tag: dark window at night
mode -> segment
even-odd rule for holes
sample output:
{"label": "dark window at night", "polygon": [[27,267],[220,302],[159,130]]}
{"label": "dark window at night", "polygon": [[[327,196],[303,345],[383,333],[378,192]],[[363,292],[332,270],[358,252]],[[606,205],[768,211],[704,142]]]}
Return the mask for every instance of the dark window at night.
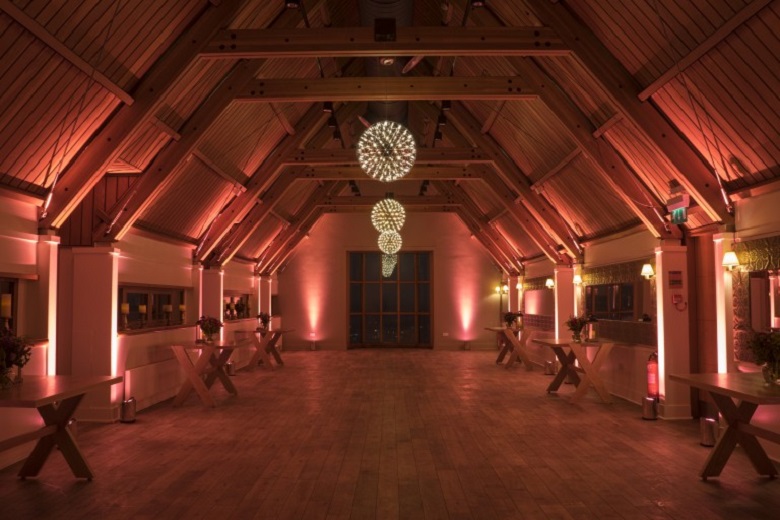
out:
{"label": "dark window at night", "polygon": [[348,254],[349,289],[349,303],[348,335],[350,348],[370,346],[396,346],[431,347],[431,315],[432,309],[431,284],[432,256],[430,252],[417,252],[399,253],[397,264],[391,276],[383,277],[381,270],[381,252],[353,252]]}
{"label": "dark window at night", "polygon": [[616,284],[592,285],[585,287],[585,301],[586,313],[602,319],[621,320],[635,320],[634,291],[634,285],[630,283]]}

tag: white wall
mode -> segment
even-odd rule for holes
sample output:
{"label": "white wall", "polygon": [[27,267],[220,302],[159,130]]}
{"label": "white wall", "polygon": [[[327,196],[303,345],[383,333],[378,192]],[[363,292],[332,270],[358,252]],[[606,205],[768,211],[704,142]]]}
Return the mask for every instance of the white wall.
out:
{"label": "white wall", "polygon": [[584,255],[585,267],[590,268],[605,265],[615,264],[644,259],[652,260],[655,256],[654,249],[659,246],[659,240],[644,228],[635,230],[637,231],[595,241],[586,245]]}
{"label": "white wall", "polygon": [[[484,330],[485,326],[497,326],[499,300],[493,289],[502,278],[482,245],[471,237],[469,232],[455,214],[410,213],[401,232],[404,241],[402,251],[433,251],[433,317],[432,340],[436,349],[462,349],[467,342],[469,348],[494,348],[494,334]],[[368,213],[364,218],[356,218],[354,214],[326,214],[318,222],[308,238],[301,242],[285,270],[278,275],[280,311],[283,327],[296,330],[285,335],[285,348],[309,349],[313,338],[318,349],[345,349],[347,344],[347,252],[352,251],[376,251],[378,234],[372,227]]]}

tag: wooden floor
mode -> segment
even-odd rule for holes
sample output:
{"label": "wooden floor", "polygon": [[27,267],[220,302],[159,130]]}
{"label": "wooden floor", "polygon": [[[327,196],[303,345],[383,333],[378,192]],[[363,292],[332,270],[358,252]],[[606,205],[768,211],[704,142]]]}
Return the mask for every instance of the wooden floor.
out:
{"label": "wooden floor", "polygon": [[595,392],[576,406],[544,391],[551,377],[519,367],[506,370],[494,364],[496,352],[444,352],[424,350],[371,350],[342,352],[285,352],[285,366],[278,370],[239,371],[233,379],[239,391],[238,398],[217,390],[218,408],[206,409],[192,396],[181,408],[172,408],[170,401],[138,413],[136,423],[80,428],[77,437],[97,477],[91,482],[74,479],[59,453],[52,455],[38,479],[17,480],[18,464],[0,471],[0,519],[82,518],[121,519],[165,518],[358,519],[624,518],[628,519],[777,518],[780,510],[780,481],[757,476],[739,448],[719,478],[703,482],[696,476],[710,450],[700,446],[697,421],[642,421],[640,407],[618,400],[609,406],[596,401]]}

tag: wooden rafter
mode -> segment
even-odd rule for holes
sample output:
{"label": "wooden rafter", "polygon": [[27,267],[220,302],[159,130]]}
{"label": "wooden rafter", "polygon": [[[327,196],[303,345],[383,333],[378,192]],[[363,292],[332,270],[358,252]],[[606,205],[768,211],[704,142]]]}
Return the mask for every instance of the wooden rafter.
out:
{"label": "wooden rafter", "polygon": [[[409,210],[413,210],[415,206],[433,206],[442,207],[452,205],[458,205],[449,198],[441,196],[423,196],[395,195],[394,198],[396,200]],[[334,207],[343,206],[360,206],[369,209],[379,202],[385,199],[385,196],[332,196],[321,204]]]}
{"label": "wooden rafter", "polygon": [[211,41],[201,54],[205,57],[218,58],[273,58],[364,57],[429,55],[442,56],[487,56],[491,55],[536,56],[557,56],[569,53],[555,32],[543,27],[481,28],[443,27],[397,27],[395,41],[375,41],[373,27],[361,27],[313,28],[299,30],[265,29],[223,30]]}
{"label": "wooden rafter", "polygon": [[[481,180],[481,172],[475,170],[468,165],[459,166],[441,166],[426,164],[424,165],[415,165],[407,175],[394,182],[429,180]],[[298,169],[295,175],[300,179],[323,180],[366,180],[370,179],[359,166],[326,166],[324,167],[307,167]],[[288,175],[287,171],[281,175]]]}
{"label": "wooden rafter", "polygon": [[471,113],[460,103],[453,103],[449,118],[458,128],[463,136],[470,140],[484,153],[489,156],[498,171],[509,185],[520,194],[523,203],[534,216],[545,228],[558,244],[564,248],[569,256],[576,260],[581,259],[581,252],[578,245],[572,238],[572,234],[561,216],[544,198],[532,191],[527,177],[492,137],[481,133],[481,125]]}
{"label": "wooden rafter", "polygon": [[460,205],[455,212],[471,233],[473,238],[479,241],[501,271],[509,273],[515,270],[513,263],[508,260],[484,232],[479,224],[471,214]]}
{"label": "wooden rafter", "polygon": [[181,139],[168,144],[154,159],[141,177],[132,187],[132,197],[121,206],[114,209],[111,223],[101,223],[93,230],[93,238],[96,242],[120,240],[131,227],[134,222],[160,195],[184,159],[192,153],[202,137],[211,125],[234,98],[236,90],[254,76],[259,68],[259,63],[242,60],[231,71],[204,102],[197,109],[180,130]]}
{"label": "wooden rafter", "polygon": [[452,99],[467,100],[532,100],[537,98],[537,94],[529,89],[520,88],[517,79],[513,77],[427,77],[417,76],[413,77],[362,77],[258,79],[248,84],[237,97],[240,101],[265,102],[321,102],[325,101],[340,102],[374,101],[378,99],[385,101],[400,101],[404,100],[419,101]]}
{"label": "wooden rafter", "polygon": [[609,95],[627,119],[646,136],[660,157],[666,157],[674,167],[677,179],[712,219],[730,225],[734,220],[719,188],[716,175],[697,153],[680,135],[675,127],[653,106],[638,100],[640,89],[635,79],[594,34],[591,30],[576,18],[563,3],[552,3],[547,0],[530,0],[529,4],[539,19],[555,29]]}
{"label": "wooden rafter", "polygon": [[63,172],[46,214],[41,217],[39,224],[40,229],[58,229],[99,180],[129,142],[137,129],[155,115],[160,107],[166,93],[198,55],[217,30],[227,24],[239,9],[242,1],[222,1],[218,6],[208,4],[198,18],[154,64],[135,89],[135,103],[122,106],[114,114],[94,135],[89,146],[80,153]]}
{"label": "wooden rafter", "polygon": [[[422,148],[417,150],[415,165],[428,165],[437,164],[441,165],[452,164],[469,164],[490,163],[492,160],[478,148]],[[282,160],[284,165],[326,166],[353,165],[358,164],[355,150],[335,149],[299,149]]]}
{"label": "wooden rafter", "polygon": [[34,19],[27,15],[23,10],[19,8],[10,0],[0,0],[0,9],[10,16],[13,20],[20,24],[42,42],[89,77],[113,94],[126,105],[133,105],[134,99],[130,94],[82,58],[63,43],[56,38]]}

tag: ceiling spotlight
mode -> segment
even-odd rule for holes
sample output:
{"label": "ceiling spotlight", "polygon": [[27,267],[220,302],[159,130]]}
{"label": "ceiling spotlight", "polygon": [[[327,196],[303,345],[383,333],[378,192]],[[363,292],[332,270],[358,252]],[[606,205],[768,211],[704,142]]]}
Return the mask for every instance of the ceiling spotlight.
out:
{"label": "ceiling spotlight", "polygon": [[405,221],[405,211],[402,205],[394,199],[387,198],[375,204],[371,212],[371,221],[376,230],[381,232],[388,231],[400,231]]}
{"label": "ceiling spotlight", "polygon": [[386,66],[387,67],[392,66],[395,62],[395,58],[393,57],[381,57],[380,59],[379,57],[379,62],[382,66]]}
{"label": "ceiling spotlight", "polygon": [[447,118],[445,114],[441,113],[438,117],[437,124],[439,126],[446,126],[447,124]]}
{"label": "ceiling spotlight", "polygon": [[471,7],[474,8],[484,7],[485,5],[485,1],[483,0],[471,0]]}
{"label": "ceiling spotlight", "polygon": [[401,249],[402,243],[402,239],[400,234],[394,231],[387,231],[381,233],[378,239],[378,247],[383,253],[391,255],[397,253]]}
{"label": "ceiling spotlight", "polygon": [[285,6],[290,9],[298,9],[300,6],[301,0],[285,0]]}
{"label": "ceiling spotlight", "polygon": [[441,110],[444,111],[449,111],[451,108],[451,101],[447,100],[443,100],[441,103]]}
{"label": "ceiling spotlight", "polygon": [[360,137],[357,147],[357,159],[364,172],[372,178],[384,182],[390,182],[398,179],[408,174],[414,164],[416,156],[416,149],[413,136],[403,125],[390,121],[383,121],[370,126]]}
{"label": "ceiling spotlight", "polygon": [[331,115],[328,119],[327,125],[328,123],[329,128],[336,128],[338,125],[337,120],[335,116]]}
{"label": "ceiling spotlight", "polygon": [[323,112],[327,113],[331,113],[334,111],[334,107],[332,102],[327,101],[323,103]]}
{"label": "ceiling spotlight", "polygon": [[434,141],[440,141],[443,139],[443,135],[441,131],[437,129],[434,134]]}

